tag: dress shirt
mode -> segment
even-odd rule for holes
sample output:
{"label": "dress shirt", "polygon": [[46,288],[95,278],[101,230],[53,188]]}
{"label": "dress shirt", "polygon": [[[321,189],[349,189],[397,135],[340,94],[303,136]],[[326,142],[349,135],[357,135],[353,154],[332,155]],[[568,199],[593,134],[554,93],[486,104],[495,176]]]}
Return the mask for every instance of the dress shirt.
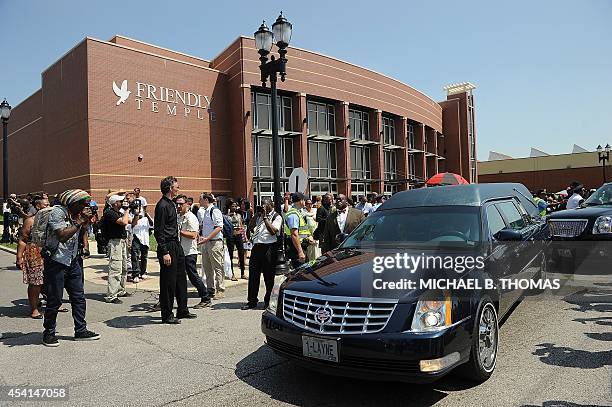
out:
{"label": "dress shirt", "polygon": [[280,229],[282,225],[282,216],[278,215],[273,211],[265,216],[272,224],[274,228],[278,231],[276,235],[271,235],[264,221],[260,218],[257,219],[255,228],[252,234],[252,240],[253,244],[272,244],[277,242],[277,237],[280,232]]}
{"label": "dress shirt", "polygon": [[168,244],[171,242],[179,242],[178,233],[177,213],[176,206],[170,199],[165,196],[163,196],[157,204],[155,209],[154,228],[154,234],[157,241],[157,254],[164,255],[169,253]]}
{"label": "dress shirt", "polygon": [[343,232],[344,234],[344,230],[346,222],[348,210],[348,208],[343,209],[342,211],[338,210],[337,218],[338,226],[342,234]]}

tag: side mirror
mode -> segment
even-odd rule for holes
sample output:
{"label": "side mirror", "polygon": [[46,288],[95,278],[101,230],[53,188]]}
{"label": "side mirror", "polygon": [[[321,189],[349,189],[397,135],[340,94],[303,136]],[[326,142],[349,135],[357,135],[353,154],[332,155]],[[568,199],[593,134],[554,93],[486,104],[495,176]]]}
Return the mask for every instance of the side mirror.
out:
{"label": "side mirror", "polygon": [[500,241],[521,241],[523,238],[521,232],[513,229],[508,228],[504,228],[496,233],[493,237],[497,240]]}
{"label": "side mirror", "polygon": [[344,233],[340,233],[335,236],[335,238],[336,244],[339,245],[343,243],[344,241],[348,236],[348,234]]}

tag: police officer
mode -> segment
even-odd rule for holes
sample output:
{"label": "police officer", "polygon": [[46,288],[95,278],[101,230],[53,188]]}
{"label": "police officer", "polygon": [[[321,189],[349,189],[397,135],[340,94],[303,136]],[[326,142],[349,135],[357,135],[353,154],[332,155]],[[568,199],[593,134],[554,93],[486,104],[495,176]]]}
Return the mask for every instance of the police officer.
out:
{"label": "police officer", "polygon": [[311,234],[305,218],[302,213],[305,203],[306,196],[298,192],[291,195],[292,205],[284,215],[284,228],[287,250],[287,254],[294,268],[298,267],[306,261],[306,255],[301,243],[307,244],[304,240],[308,238]]}

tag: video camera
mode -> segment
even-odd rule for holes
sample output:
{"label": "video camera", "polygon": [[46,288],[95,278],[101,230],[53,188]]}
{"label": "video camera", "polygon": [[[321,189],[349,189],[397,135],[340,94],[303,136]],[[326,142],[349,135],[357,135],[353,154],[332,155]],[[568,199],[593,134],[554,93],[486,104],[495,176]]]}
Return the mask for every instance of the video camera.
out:
{"label": "video camera", "polygon": [[133,215],[138,215],[141,213],[142,203],[140,199],[134,199],[134,200],[130,202],[128,207],[130,211],[131,211]]}

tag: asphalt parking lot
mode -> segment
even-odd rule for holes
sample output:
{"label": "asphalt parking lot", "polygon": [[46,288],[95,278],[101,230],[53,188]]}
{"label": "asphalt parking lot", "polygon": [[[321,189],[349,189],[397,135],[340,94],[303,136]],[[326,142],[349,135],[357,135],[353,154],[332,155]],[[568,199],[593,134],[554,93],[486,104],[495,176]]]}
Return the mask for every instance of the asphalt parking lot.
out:
{"label": "asphalt parking lot", "polygon": [[[0,251],[0,380],[3,386],[66,386],[69,392],[69,399],[63,403],[0,402],[0,405],[106,405],[161,406],[167,405],[204,406],[296,405],[303,406],[410,406],[607,406],[612,405],[612,350],[612,283],[609,278],[589,279],[588,288],[578,285],[567,287],[563,296],[547,298],[529,298],[520,303],[501,327],[499,357],[495,373],[486,383],[476,386],[451,376],[431,385],[412,385],[400,383],[363,381],[333,377],[305,370],[277,356],[264,345],[260,327],[260,311],[243,311],[239,309],[246,297],[245,286],[231,288],[224,300],[217,302],[210,309],[194,311],[199,317],[176,326],[161,325],[159,313],[150,311],[155,299],[154,293],[139,290],[120,305],[105,304],[102,297],[106,286],[86,282],[88,327],[102,334],[101,340],[93,342],[72,342],[72,322],[70,314],[59,314],[59,348],[47,348],[41,345],[41,321],[28,318],[26,287],[21,280],[21,273],[13,268],[14,256]],[[190,305],[196,305],[198,298],[190,298]]]}

